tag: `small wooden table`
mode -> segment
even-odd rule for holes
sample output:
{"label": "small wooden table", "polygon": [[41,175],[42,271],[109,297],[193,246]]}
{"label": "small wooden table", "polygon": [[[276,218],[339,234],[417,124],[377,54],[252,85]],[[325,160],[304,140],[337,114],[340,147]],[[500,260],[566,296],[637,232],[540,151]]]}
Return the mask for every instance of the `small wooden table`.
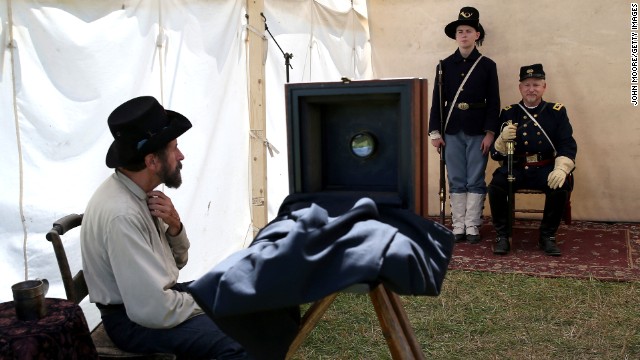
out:
{"label": "small wooden table", "polygon": [[64,299],[46,298],[47,315],[40,320],[23,321],[18,319],[15,312],[13,301],[0,303],[0,359],[99,359],[85,318],[81,308],[72,302]]}

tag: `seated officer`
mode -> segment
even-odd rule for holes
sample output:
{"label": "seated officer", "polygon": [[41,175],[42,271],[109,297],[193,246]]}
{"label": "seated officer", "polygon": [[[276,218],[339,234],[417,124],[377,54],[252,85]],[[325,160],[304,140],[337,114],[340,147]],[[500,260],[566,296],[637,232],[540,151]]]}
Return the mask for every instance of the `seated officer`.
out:
{"label": "seated officer", "polygon": [[520,68],[520,81],[519,88],[522,98],[521,102],[505,107],[501,112],[499,121],[503,124],[500,135],[496,139],[491,150],[491,157],[495,160],[501,161],[501,166],[495,170],[488,191],[493,224],[497,235],[493,250],[495,254],[505,255],[510,249],[508,226],[508,194],[509,184],[508,177],[506,141],[514,140],[513,191],[521,188],[540,190],[545,193],[545,202],[543,216],[540,226],[539,246],[547,255],[560,257],[561,253],[556,244],[555,234],[559,226],[572,185],[571,181],[565,181],[575,166],[577,146],[565,107],[559,103],[547,102],[542,99],[546,86],[545,73],[540,63]]}

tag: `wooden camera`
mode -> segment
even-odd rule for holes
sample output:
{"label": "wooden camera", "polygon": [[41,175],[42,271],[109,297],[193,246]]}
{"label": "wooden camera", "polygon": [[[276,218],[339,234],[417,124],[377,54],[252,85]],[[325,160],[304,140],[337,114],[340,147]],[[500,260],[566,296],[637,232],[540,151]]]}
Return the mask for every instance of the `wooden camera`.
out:
{"label": "wooden camera", "polygon": [[428,103],[429,91],[426,80],[416,78],[363,81],[285,84],[289,167],[290,194],[309,193],[334,197],[344,196],[349,198],[370,197],[379,205],[392,206],[410,209],[426,217],[427,207],[427,149]]}

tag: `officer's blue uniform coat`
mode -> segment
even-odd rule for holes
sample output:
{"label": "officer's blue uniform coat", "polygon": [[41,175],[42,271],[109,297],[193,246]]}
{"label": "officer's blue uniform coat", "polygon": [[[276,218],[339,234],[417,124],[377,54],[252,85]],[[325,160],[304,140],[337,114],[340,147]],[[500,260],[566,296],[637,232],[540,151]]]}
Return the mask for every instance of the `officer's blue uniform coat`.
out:
{"label": "officer's blue uniform coat", "polygon": [[[514,154],[514,172],[515,178],[514,189],[527,188],[544,190],[547,185],[547,177],[554,167],[553,159],[557,156],[565,156],[575,161],[577,150],[577,144],[573,136],[573,131],[565,107],[559,103],[547,102],[543,100],[535,109],[526,109],[541,126],[537,126],[517,103],[504,108],[500,115],[500,121],[503,125],[508,121],[518,124],[515,141]],[[501,154],[492,146],[491,155],[494,160],[501,161],[503,165],[495,171],[507,174],[507,168],[506,155]],[[542,166],[529,165],[525,163],[525,157],[536,155],[542,161],[546,160],[546,164]],[[540,128],[544,130],[553,144],[553,147]],[[554,155],[554,146],[557,153]]]}

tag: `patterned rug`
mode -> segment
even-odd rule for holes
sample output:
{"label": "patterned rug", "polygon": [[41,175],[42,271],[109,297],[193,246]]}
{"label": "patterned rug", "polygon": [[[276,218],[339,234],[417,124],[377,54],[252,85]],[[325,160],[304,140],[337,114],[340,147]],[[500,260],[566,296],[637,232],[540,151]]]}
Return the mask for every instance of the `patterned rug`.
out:
{"label": "patterned rug", "polygon": [[485,218],[485,222],[481,229],[482,241],[478,244],[460,243],[456,244],[449,268],[454,269],[524,274],[549,277],[566,277],[615,281],[640,281],[640,223],[608,223],[579,221],[573,220],[571,225],[561,224],[557,234],[558,247],[562,250],[562,256],[558,257],[547,256],[537,246],[539,220],[515,220],[514,233],[510,254],[502,256],[493,254],[492,247],[496,235],[489,218]]}

